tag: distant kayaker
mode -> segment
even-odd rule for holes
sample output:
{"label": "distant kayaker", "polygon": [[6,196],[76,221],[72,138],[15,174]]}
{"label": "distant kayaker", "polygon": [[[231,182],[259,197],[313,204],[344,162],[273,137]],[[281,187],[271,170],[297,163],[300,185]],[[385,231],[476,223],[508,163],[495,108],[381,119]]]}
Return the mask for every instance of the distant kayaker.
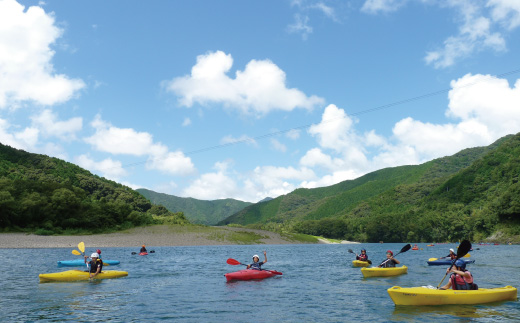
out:
{"label": "distant kayaker", "polygon": [[478,289],[477,285],[473,281],[473,277],[470,272],[466,270],[466,264],[464,260],[460,259],[455,261],[453,266],[447,269],[447,273],[452,273],[448,282],[445,286],[440,287],[439,289],[444,290],[449,289],[450,287],[454,290],[463,290]]}
{"label": "distant kayaker", "polygon": [[143,252],[147,252],[147,250],[145,246],[146,245],[142,245],[141,249],[140,250],[141,254]]}
{"label": "distant kayaker", "polygon": [[253,258],[253,263],[247,265],[247,269],[250,269],[261,270],[261,266],[267,262],[267,260],[266,251],[263,252],[265,260],[262,262],[259,261],[259,257],[258,255],[254,255]]}
{"label": "distant kayaker", "polygon": [[96,253],[98,253],[99,257],[98,259],[101,261],[102,261],[101,255],[101,251],[102,250],[98,249],[97,248]]}
{"label": "distant kayaker", "polygon": [[366,253],[366,249],[361,249],[361,254],[357,255],[356,253],[356,260],[364,261],[368,261],[368,255]]}
{"label": "distant kayaker", "polygon": [[456,259],[457,257],[457,255],[455,253],[453,248],[450,248],[450,254],[448,256],[440,258],[443,259],[448,258],[448,257],[452,260]]}
{"label": "distant kayaker", "polygon": [[393,257],[393,252],[390,250],[389,249],[386,253],[386,255],[387,259],[380,264],[379,267],[384,268],[396,267],[395,266],[396,264],[400,264],[400,261],[399,261]]}
{"label": "distant kayaker", "polygon": [[92,253],[90,257],[91,261],[87,262],[88,257],[86,255],[84,256],[85,260],[85,261],[89,266],[90,278],[94,277],[102,271],[103,264],[101,260],[99,258],[99,254],[97,253]]}

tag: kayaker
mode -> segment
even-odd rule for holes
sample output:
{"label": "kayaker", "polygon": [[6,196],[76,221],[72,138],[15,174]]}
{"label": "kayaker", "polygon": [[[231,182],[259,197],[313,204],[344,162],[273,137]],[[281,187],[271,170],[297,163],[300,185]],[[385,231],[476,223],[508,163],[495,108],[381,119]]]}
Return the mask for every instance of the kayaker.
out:
{"label": "kayaker", "polygon": [[449,257],[452,260],[456,259],[457,257],[456,253],[455,253],[453,248],[450,248],[450,253],[449,255],[445,257],[441,257],[440,259],[444,259]]}
{"label": "kayaker", "polygon": [[247,269],[250,269],[261,270],[261,266],[267,262],[267,260],[266,251],[263,251],[265,260],[262,262],[259,261],[259,257],[258,255],[254,255],[253,258],[253,263],[248,265],[247,264]]}
{"label": "kayaker", "polygon": [[395,266],[396,264],[400,264],[400,261],[399,261],[393,257],[393,252],[390,250],[389,249],[386,253],[386,255],[387,259],[379,265],[379,267],[384,268],[396,267]]}
{"label": "kayaker", "polygon": [[143,252],[147,252],[147,250],[145,246],[146,245],[142,245],[141,249],[140,250],[141,254]]}
{"label": "kayaker", "polygon": [[357,255],[356,253],[356,260],[364,261],[368,261],[368,255],[366,253],[366,249],[361,249],[361,254]]}
{"label": "kayaker", "polygon": [[88,257],[86,255],[84,256],[85,260],[85,264],[86,262],[89,266],[90,279],[94,277],[102,271],[103,264],[101,260],[99,258],[99,254],[97,253],[92,253],[90,257],[92,261],[88,262],[87,261]]}
{"label": "kayaker", "polygon": [[438,289],[445,290],[450,288],[450,287],[454,290],[463,290],[478,289],[478,287],[473,281],[473,277],[470,272],[466,270],[466,264],[464,260],[458,258],[455,262],[453,266],[447,269],[447,273],[452,273],[449,280],[447,284]]}

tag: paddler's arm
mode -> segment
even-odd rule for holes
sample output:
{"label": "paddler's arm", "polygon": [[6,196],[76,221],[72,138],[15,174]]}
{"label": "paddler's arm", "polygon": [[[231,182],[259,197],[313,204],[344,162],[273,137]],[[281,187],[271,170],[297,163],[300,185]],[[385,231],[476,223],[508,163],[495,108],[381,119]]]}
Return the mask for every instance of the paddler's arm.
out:
{"label": "paddler's arm", "polygon": [[264,258],[265,256],[264,265],[267,261],[266,251],[264,251]]}
{"label": "paddler's arm", "polygon": [[100,274],[101,268],[99,265],[97,268],[97,271],[96,272],[92,274],[91,272],[90,274],[90,278],[94,278],[99,272]]}

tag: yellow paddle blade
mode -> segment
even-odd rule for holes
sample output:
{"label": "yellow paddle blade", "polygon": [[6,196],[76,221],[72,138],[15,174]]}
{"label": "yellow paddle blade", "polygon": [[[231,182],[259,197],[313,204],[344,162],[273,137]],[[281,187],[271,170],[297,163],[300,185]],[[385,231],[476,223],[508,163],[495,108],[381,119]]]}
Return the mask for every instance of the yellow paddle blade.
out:
{"label": "yellow paddle blade", "polygon": [[467,258],[471,256],[470,255],[468,252],[464,257],[463,255],[463,258]]}
{"label": "yellow paddle blade", "polygon": [[438,258],[431,258],[427,261],[434,261],[438,260]]}
{"label": "yellow paddle blade", "polygon": [[72,250],[72,254],[77,255],[81,255],[81,253],[80,252],[76,250]]}
{"label": "yellow paddle blade", "polygon": [[78,245],[78,249],[83,253],[85,252],[85,246],[84,242],[80,242]]}

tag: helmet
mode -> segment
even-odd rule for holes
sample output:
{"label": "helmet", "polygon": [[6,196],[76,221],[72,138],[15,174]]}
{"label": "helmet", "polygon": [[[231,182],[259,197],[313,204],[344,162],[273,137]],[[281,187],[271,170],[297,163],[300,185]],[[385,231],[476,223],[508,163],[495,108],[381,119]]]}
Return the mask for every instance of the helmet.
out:
{"label": "helmet", "polygon": [[454,264],[454,265],[463,269],[465,269],[466,265],[465,261],[461,259],[458,259]]}
{"label": "helmet", "polygon": [[101,254],[101,250],[99,249],[98,249],[95,251],[99,254]]}
{"label": "helmet", "polygon": [[448,249],[452,252],[454,252],[454,249],[452,248]]}
{"label": "helmet", "polygon": [[145,247],[145,245],[142,245],[142,247]]}
{"label": "helmet", "polygon": [[99,258],[99,254],[97,253],[92,253],[91,256],[91,258],[95,258],[93,257],[98,258]]}
{"label": "helmet", "polygon": [[391,250],[387,250],[387,252],[386,253],[391,255],[392,256],[393,256],[393,252]]}
{"label": "helmet", "polygon": [[254,260],[255,257],[258,258],[260,257],[258,255],[254,255],[253,258]]}
{"label": "helmet", "polygon": [[361,252],[364,252],[362,251],[366,252],[366,249],[361,249]]}

